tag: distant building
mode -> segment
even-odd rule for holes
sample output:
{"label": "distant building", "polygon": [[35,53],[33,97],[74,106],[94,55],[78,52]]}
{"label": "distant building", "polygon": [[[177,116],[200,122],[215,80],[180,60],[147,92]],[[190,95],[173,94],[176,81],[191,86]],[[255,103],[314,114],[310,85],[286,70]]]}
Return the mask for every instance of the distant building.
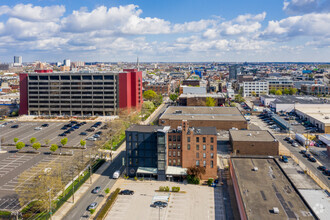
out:
{"label": "distant building", "polygon": [[243,129],[247,129],[248,125],[246,120],[237,107],[210,107],[176,106],[171,106],[167,108],[167,109],[159,119],[159,124],[166,126],[171,126],[172,129],[176,128],[182,124],[182,120],[188,120],[190,127],[216,127],[217,130],[228,130],[233,128]]}
{"label": "distant building", "polygon": [[329,86],[322,84],[304,84],[302,85],[301,86],[301,92],[307,95],[329,95]]}
{"label": "distant building", "polygon": [[232,148],[235,155],[255,155],[274,156],[279,155],[279,143],[276,139],[269,131],[265,130],[254,131],[250,130],[229,130],[229,137]]}
{"label": "distant building", "polygon": [[254,95],[259,97],[261,95],[265,95],[269,94],[269,82],[267,81],[255,81],[251,82],[243,82],[243,96],[246,97],[250,97]]}
{"label": "distant building", "polygon": [[63,61],[63,65],[69,67],[71,66],[71,63],[69,59],[66,59]]}
{"label": "distant building", "polygon": [[187,79],[182,81],[182,85],[187,86],[200,86],[200,80],[192,79]]}
{"label": "distant building", "polygon": [[281,78],[266,78],[265,81],[268,81],[269,85],[269,90],[276,89],[274,90],[279,90],[290,89],[294,87],[293,80],[292,80],[288,78],[283,78],[283,77]]}
{"label": "distant building", "polygon": [[22,56],[14,56],[14,66],[21,66],[22,64]]}
{"label": "distant building", "polygon": [[217,93],[215,94],[181,94],[179,97],[179,105],[184,106],[206,106],[206,99],[209,97],[214,99],[215,101],[215,106],[223,106],[225,103],[226,95],[223,93]]}
{"label": "distant building", "polygon": [[185,86],[181,85],[179,91],[180,94],[186,94],[190,93],[191,94],[205,94],[207,93],[207,89],[206,86]]}
{"label": "distant building", "polygon": [[155,82],[157,83],[152,83],[144,85],[144,89],[145,91],[150,90],[151,90],[157,93],[158,94],[165,95],[169,95],[170,91],[170,83],[168,82]]}
{"label": "distant building", "polygon": [[229,66],[229,80],[237,79],[238,72],[240,72],[240,69],[238,65],[233,65]]}

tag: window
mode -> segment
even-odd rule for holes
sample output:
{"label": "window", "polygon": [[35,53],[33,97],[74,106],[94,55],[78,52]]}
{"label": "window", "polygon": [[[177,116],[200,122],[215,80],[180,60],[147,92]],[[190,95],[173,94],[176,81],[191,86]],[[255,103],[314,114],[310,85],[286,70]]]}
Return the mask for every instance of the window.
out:
{"label": "window", "polygon": [[190,150],[190,144],[188,144],[187,147],[188,150]]}
{"label": "window", "polygon": [[177,160],[173,159],[173,166],[176,166],[176,161]]}
{"label": "window", "polygon": [[177,144],[177,148],[180,149],[181,147],[181,145],[179,144]]}
{"label": "window", "polygon": [[131,140],[132,139],[132,135],[130,134],[128,139]]}
{"label": "window", "polygon": [[181,141],[181,136],[177,136],[177,141]]}
{"label": "window", "polygon": [[206,153],[203,153],[203,158],[206,158]]}
{"label": "window", "polygon": [[177,165],[180,166],[181,164],[181,162],[179,158],[177,161]]}
{"label": "window", "polygon": [[213,160],[211,160],[211,162],[210,167],[213,168]]}
{"label": "window", "polygon": [[170,134],[168,137],[169,142],[170,141],[172,141],[172,136]]}
{"label": "window", "polygon": [[173,143],[173,149],[176,149],[176,145],[177,144]]}
{"label": "window", "polygon": [[211,158],[213,159],[214,158],[214,154],[212,152],[211,154]]}
{"label": "window", "polygon": [[196,137],[196,142],[199,143],[199,137]]}
{"label": "window", "polygon": [[174,135],[173,137],[173,141],[176,141],[176,136]]}
{"label": "window", "polygon": [[170,149],[172,148],[172,143],[170,143],[168,144]]}
{"label": "window", "polygon": [[214,141],[214,138],[212,136],[211,138],[211,143],[215,142]]}
{"label": "window", "polygon": [[199,150],[199,145],[196,145],[196,150]]}
{"label": "window", "polygon": [[203,150],[206,150],[206,145],[203,145]]}
{"label": "window", "polygon": [[199,158],[199,153],[197,152],[196,154],[196,158]]}
{"label": "window", "polygon": [[200,165],[199,160],[196,160],[196,166],[199,166]]}
{"label": "window", "polygon": [[190,142],[190,137],[187,137],[187,142]]}
{"label": "window", "polygon": [[169,151],[169,155],[171,158],[171,153],[173,152]]}
{"label": "window", "polygon": [[203,137],[203,143],[206,143],[206,137]]}
{"label": "window", "polygon": [[169,160],[169,164],[171,167],[172,163],[171,165],[172,162],[170,158]]}
{"label": "window", "polygon": [[176,152],[174,150],[173,152],[173,157],[177,156],[176,155]]}
{"label": "window", "polygon": [[214,150],[213,145],[210,145],[211,152],[212,151]]}
{"label": "window", "polygon": [[206,167],[206,161],[203,161],[203,166]]}
{"label": "window", "polygon": [[178,157],[180,157],[180,151],[178,151],[177,154]]}

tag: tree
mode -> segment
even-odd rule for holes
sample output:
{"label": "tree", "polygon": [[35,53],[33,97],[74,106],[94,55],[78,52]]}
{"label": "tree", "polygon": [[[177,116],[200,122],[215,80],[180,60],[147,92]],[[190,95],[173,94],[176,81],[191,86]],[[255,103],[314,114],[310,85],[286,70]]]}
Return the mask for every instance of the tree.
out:
{"label": "tree", "polygon": [[54,144],[52,144],[50,148],[51,151],[54,152],[58,149],[58,145]]}
{"label": "tree", "polygon": [[45,139],[44,142],[46,146],[48,146],[50,142],[50,140],[49,139]]}
{"label": "tree", "polygon": [[19,140],[16,136],[14,139],[15,144],[16,142],[17,144],[18,139]]}
{"label": "tree", "polygon": [[32,147],[36,150],[38,150],[41,146],[42,145],[38,142],[34,142],[36,143],[33,143]]}
{"label": "tree", "polygon": [[193,165],[192,167],[188,167],[187,172],[188,175],[196,177],[200,179],[201,179],[202,175],[205,174],[206,170],[205,171],[205,167],[197,166],[194,167]]}
{"label": "tree", "polygon": [[275,95],[282,95],[282,91],[280,90],[276,90]]}
{"label": "tree", "polygon": [[80,144],[83,148],[86,144],[86,141],[82,139],[80,140]]}
{"label": "tree", "polygon": [[151,101],[155,99],[158,95],[152,90],[148,90],[143,93],[143,98],[145,98],[147,100]]}
{"label": "tree", "polygon": [[276,89],[271,89],[270,88],[269,93],[275,95],[276,91]]}
{"label": "tree", "polygon": [[108,188],[107,189],[106,187],[105,192],[107,195],[110,191],[110,189]]}
{"label": "tree", "polygon": [[297,93],[297,89],[295,88],[290,88],[289,91],[290,96],[291,95],[295,95]]}
{"label": "tree", "polygon": [[257,95],[255,91],[253,91],[252,90],[251,95],[255,97]]}
{"label": "tree", "polygon": [[25,143],[21,142],[17,142],[19,143],[16,143],[16,148],[19,150],[25,147]]}
{"label": "tree", "polygon": [[236,104],[235,103],[231,103],[230,106],[231,107],[236,107]]}
{"label": "tree", "polygon": [[235,101],[239,103],[244,102],[245,102],[245,100],[240,94],[236,94],[238,95],[235,95]]}
{"label": "tree", "polygon": [[169,98],[174,102],[177,100],[178,96],[179,95],[175,93],[171,93],[173,94],[170,94]]}
{"label": "tree", "polygon": [[63,138],[62,140],[61,138],[61,143],[63,147],[67,144],[68,140],[67,138]]}
{"label": "tree", "polygon": [[156,106],[159,106],[163,101],[163,97],[160,93],[160,95],[157,95],[153,101]]}
{"label": "tree", "polygon": [[290,90],[287,88],[286,87],[283,91],[283,94],[288,95],[290,94]]}
{"label": "tree", "polygon": [[214,107],[216,103],[214,98],[210,97],[208,97],[207,96],[205,105],[210,107]]}
{"label": "tree", "polygon": [[31,145],[32,144],[36,142],[38,140],[34,137],[33,136],[30,140]]}
{"label": "tree", "polygon": [[142,108],[142,113],[147,113],[152,111],[155,107],[153,102],[151,101],[145,101],[144,103],[143,101]]}

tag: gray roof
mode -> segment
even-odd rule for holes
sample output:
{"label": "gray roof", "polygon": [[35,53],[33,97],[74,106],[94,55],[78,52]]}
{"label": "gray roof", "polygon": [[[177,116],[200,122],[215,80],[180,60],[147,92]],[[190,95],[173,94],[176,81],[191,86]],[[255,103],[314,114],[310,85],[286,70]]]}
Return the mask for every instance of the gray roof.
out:
{"label": "gray roof", "polygon": [[216,98],[226,98],[226,97],[225,93],[221,93],[209,94],[201,94],[185,93],[187,94],[182,94],[178,97],[181,98],[202,98],[206,97],[205,98],[209,97]]}
{"label": "gray roof", "polygon": [[325,103],[324,99],[316,98],[318,97],[306,96],[294,96],[289,95],[285,96],[277,96],[275,101],[273,101],[273,103],[278,104],[292,104],[296,103],[303,104],[321,104]]}
{"label": "gray roof", "polygon": [[188,133],[192,131],[196,135],[217,135],[217,131],[215,127],[191,127],[190,129],[189,127]]}
{"label": "gray roof", "polygon": [[149,132],[155,132],[160,129],[161,130],[162,130],[166,127],[165,126],[149,125],[140,125],[137,124],[133,125],[126,130],[127,131],[145,132],[151,133]]}
{"label": "gray roof", "polygon": [[167,108],[167,109],[160,118],[162,120],[168,119],[173,120],[206,120],[237,121],[246,121],[245,119],[237,107],[215,107],[193,106],[171,106]]}
{"label": "gray roof", "polygon": [[229,130],[230,135],[233,141],[246,141],[246,142],[250,141],[257,142],[273,142],[276,140],[269,131],[265,130],[260,130],[256,131],[250,130]]}

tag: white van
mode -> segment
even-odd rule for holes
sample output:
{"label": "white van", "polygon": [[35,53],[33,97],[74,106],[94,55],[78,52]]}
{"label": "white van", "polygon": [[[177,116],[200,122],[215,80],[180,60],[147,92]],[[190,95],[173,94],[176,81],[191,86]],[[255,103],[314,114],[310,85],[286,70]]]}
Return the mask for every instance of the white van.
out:
{"label": "white van", "polygon": [[118,179],[120,175],[120,171],[118,170],[114,172],[113,175],[113,179]]}

